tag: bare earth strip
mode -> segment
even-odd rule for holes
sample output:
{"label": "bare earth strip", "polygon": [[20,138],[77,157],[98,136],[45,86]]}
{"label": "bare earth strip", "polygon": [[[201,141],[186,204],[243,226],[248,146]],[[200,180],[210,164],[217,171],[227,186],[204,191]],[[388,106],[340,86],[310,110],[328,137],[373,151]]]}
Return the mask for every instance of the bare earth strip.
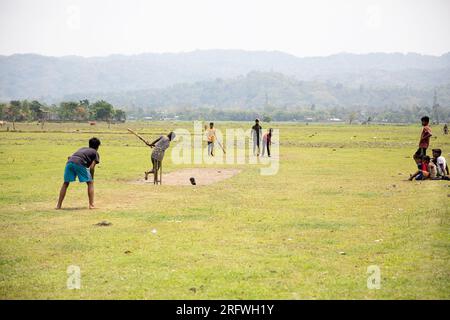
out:
{"label": "bare earth strip", "polygon": [[[194,177],[197,185],[208,185],[212,184],[228,179],[241,172],[241,169],[232,169],[210,168],[190,168],[186,169],[182,169],[171,172],[166,174],[164,172],[162,179],[163,185],[191,185],[190,178]],[[139,184],[153,184],[153,176],[150,174],[148,180],[140,179],[133,182]]]}

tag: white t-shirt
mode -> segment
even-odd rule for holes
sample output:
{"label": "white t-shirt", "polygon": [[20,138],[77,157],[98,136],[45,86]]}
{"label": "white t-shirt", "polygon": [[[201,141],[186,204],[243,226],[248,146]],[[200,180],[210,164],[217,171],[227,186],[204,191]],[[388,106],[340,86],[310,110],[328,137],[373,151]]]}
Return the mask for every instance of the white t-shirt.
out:
{"label": "white t-shirt", "polygon": [[[438,173],[440,176],[444,176],[446,173],[445,169],[447,164],[446,165],[446,160],[443,156],[439,156],[436,160],[437,165]],[[445,170],[443,171],[442,172],[442,167]]]}
{"label": "white t-shirt", "polygon": [[213,142],[215,141],[216,129],[214,128],[208,128],[206,131],[206,135],[208,143],[209,142]]}

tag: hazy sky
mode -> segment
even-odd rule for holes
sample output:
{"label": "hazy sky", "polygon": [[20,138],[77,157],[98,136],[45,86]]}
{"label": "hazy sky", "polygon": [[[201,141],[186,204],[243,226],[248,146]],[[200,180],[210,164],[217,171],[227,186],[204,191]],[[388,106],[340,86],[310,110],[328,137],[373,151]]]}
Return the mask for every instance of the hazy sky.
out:
{"label": "hazy sky", "polygon": [[369,52],[414,52],[437,55],[450,51],[450,0],[388,0],[384,1],[366,0],[221,0],[79,0],[0,0],[0,54],[25,53],[36,53],[59,56],[64,55],[101,56],[115,53],[132,54],[147,52],[174,52],[208,49],[278,50],[300,56],[327,55],[342,52],[364,53]]}

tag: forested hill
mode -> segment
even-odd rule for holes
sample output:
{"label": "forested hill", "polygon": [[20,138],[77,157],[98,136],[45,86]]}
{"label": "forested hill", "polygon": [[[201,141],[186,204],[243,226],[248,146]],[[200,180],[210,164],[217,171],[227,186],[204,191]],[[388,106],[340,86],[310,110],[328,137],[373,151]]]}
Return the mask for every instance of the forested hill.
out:
{"label": "forested hill", "polygon": [[[164,108],[175,108],[218,107],[222,109],[249,109],[295,108],[315,105],[321,107],[367,107],[372,108],[385,107],[394,108],[404,106],[432,106],[435,87],[425,88],[416,88],[409,86],[387,86],[373,87],[362,85],[354,87],[332,82],[302,81],[279,73],[267,72],[252,72],[245,76],[241,76],[231,79],[220,79],[183,84],[179,84],[162,89],[105,92],[65,95],[62,100],[69,101],[77,101],[85,98],[91,101],[105,99],[116,105],[131,108],[139,107],[149,110]],[[436,87],[440,104],[444,106],[450,106],[450,81],[448,84]]]}
{"label": "forested hill", "polygon": [[[144,54],[128,56],[120,55],[86,58],[74,56],[52,57],[30,54],[19,54],[8,56],[0,56],[0,100],[25,99],[37,99],[51,103],[72,96],[80,97],[99,96],[109,100],[118,99],[124,105],[143,103],[148,106],[157,103],[228,105],[250,106],[266,102],[266,91],[269,101],[274,104],[309,103],[323,104],[379,103],[382,95],[387,95],[384,102],[403,100],[423,102],[437,86],[447,88],[450,81],[450,53],[438,57],[415,54],[395,54],[377,53],[357,55],[344,53],[325,57],[301,58],[281,52],[227,50],[207,50],[184,53]],[[362,93],[356,97],[346,97],[355,93]],[[312,88],[312,93],[306,92]]]}

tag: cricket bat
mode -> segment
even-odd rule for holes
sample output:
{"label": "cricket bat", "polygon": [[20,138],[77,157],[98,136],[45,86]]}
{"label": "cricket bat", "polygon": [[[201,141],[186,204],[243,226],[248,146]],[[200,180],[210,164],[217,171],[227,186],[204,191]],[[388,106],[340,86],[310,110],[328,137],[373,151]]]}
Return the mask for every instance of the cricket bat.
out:
{"label": "cricket bat", "polygon": [[217,138],[216,136],[216,140],[219,145],[221,148],[224,154],[226,154],[226,152],[224,148],[220,142]]}
{"label": "cricket bat", "polygon": [[148,141],[140,135],[131,129],[129,128],[127,128],[128,131],[136,136],[141,140],[147,145],[149,145]]}

